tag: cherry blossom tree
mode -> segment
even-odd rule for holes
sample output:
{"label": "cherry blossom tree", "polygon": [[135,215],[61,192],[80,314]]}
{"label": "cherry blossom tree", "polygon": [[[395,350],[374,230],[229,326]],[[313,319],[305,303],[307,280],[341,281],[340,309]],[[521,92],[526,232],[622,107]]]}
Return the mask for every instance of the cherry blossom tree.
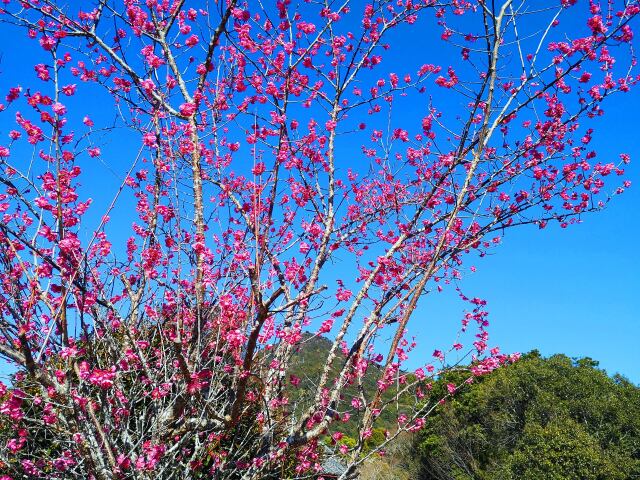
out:
{"label": "cherry blossom tree", "polygon": [[[2,479],[33,478],[62,479],[309,478],[322,473],[321,458],[339,456],[347,467],[341,478],[354,478],[363,462],[405,432],[419,430],[442,398],[430,394],[431,381],[446,369],[467,368],[469,381],[515,359],[488,346],[486,301],[459,293],[468,306],[459,327],[461,339],[436,351],[416,370],[403,367],[419,339],[412,338],[410,321],[421,299],[460,279],[465,259],[481,256],[498,244],[507,228],[527,224],[568,226],[631,185],[621,177],[629,156],[599,158],[590,143],[606,97],[631,90],[636,83],[632,25],[640,10],[637,0],[580,1],[468,0],[276,1],[94,0],[90,2],[4,0],[0,16],[2,32],[31,38],[33,73],[20,79],[4,71],[0,157],[0,354],[16,369],[12,382],[0,385],[0,415],[8,437],[0,449]],[[295,393],[302,381],[291,366],[313,334],[332,339],[322,372],[303,396]],[[393,62],[400,38],[423,28],[425,44],[415,49],[414,64]],[[392,408],[398,424],[374,449],[363,449],[379,415]],[[357,422],[356,446],[340,443],[339,423]],[[103,209],[92,205],[92,196],[114,193]],[[466,367],[449,360],[457,350],[468,353]],[[375,375],[376,389],[363,388],[364,375]],[[95,107],[102,97],[110,98],[109,109]],[[119,177],[102,176],[106,162]]]}

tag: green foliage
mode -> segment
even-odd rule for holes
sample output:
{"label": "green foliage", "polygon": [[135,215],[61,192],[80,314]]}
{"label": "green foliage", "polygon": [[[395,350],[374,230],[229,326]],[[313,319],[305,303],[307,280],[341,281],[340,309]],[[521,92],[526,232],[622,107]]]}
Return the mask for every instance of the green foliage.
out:
{"label": "green foliage", "polygon": [[372,455],[369,459],[364,462],[359,471],[358,480],[415,480],[418,476],[420,466],[415,455],[415,439],[413,434],[407,433],[403,433],[393,442],[389,444],[383,455]]}
{"label": "green foliage", "polygon": [[363,453],[367,453],[373,450],[380,445],[385,441],[385,434],[386,428],[373,428],[371,437],[365,439]]}
{"label": "green foliage", "polygon": [[[612,480],[640,477],[640,389],[620,376],[610,377],[597,368],[598,363],[587,357],[574,361],[563,355],[556,355],[544,360],[535,350],[512,365],[500,369],[468,386],[435,412],[420,435],[417,448],[423,465],[421,478],[428,480],[461,480],[465,479],[498,480],[529,480],[540,479],[563,480]],[[435,388],[445,389],[446,383],[460,380],[449,375],[440,380]]]}
{"label": "green foliage", "polygon": [[[289,389],[290,402],[293,406],[296,413],[306,409],[313,402],[316,391],[316,382],[320,377],[325,366],[327,357],[332,344],[330,340],[321,336],[315,336],[305,333],[303,343],[292,365],[290,373],[299,377],[301,381],[298,387]],[[382,396],[383,403],[389,403],[374,423],[374,433],[381,443],[384,438],[384,431],[388,430],[392,432],[397,429],[397,416],[403,412],[410,412],[414,406],[414,396],[409,394],[403,396],[397,401],[391,402],[395,393],[394,388],[390,388]],[[367,399],[372,399],[377,389],[377,383],[382,373],[381,368],[373,363],[361,379],[363,391]],[[350,421],[343,423],[339,422],[332,425],[332,431],[339,431],[350,437],[357,438],[360,415],[356,412],[351,417]],[[359,386],[354,383],[345,389],[338,405],[338,410],[351,410],[350,404],[353,397],[359,397]],[[342,366],[341,361],[335,361],[330,373],[333,378],[337,377]],[[374,439],[369,438],[365,449],[372,448]]]}
{"label": "green foliage", "polygon": [[627,478],[625,474],[617,470],[615,465],[598,443],[598,439],[593,436],[580,424],[568,418],[561,418],[550,422],[544,427],[538,424],[527,425],[508,464],[507,474],[511,473],[512,477],[527,480],[531,480],[543,478],[551,480],[562,480],[574,478],[585,480],[612,479],[620,479]]}

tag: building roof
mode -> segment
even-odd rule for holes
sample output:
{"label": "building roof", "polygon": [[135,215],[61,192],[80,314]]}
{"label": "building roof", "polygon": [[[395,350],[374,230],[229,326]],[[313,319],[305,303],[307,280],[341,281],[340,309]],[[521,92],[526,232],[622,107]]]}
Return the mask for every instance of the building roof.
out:
{"label": "building roof", "polygon": [[322,471],[323,474],[339,476],[343,474],[347,470],[347,466],[342,462],[334,455],[330,455],[325,458],[321,463]]}

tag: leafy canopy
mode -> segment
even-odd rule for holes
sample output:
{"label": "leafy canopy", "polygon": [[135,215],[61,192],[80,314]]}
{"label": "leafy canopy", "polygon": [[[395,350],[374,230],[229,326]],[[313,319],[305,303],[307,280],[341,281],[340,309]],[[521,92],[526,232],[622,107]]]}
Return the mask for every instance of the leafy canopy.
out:
{"label": "leafy canopy", "polygon": [[[423,462],[423,479],[498,479],[605,480],[635,478],[640,474],[640,389],[620,376],[608,377],[591,358],[573,360],[564,355],[555,355],[545,359],[534,350],[517,362],[476,380],[473,384],[460,392],[439,409],[426,425],[418,440],[418,450]],[[452,373],[441,379],[435,387],[444,390],[447,384],[455,380],[456,374]]]}

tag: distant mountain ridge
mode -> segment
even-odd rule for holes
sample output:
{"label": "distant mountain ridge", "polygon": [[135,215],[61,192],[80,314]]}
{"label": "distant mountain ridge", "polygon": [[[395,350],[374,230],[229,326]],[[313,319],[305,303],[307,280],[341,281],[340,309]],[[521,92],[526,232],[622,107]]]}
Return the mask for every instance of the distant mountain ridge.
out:
{"label": "distant mountain ridge", "polygon": [[[301,378],[298,387],[290,389],[290,402],[295,405],[294,413],[309,405],[314,399],[317,383],[325,367],[327,358],[333,342],[325,337],[305,332],[297,354],[289,373]],[[357,438],[357,427],[360,416],[351,406],[351,400],[354,396],[358,396],[358,385],[349,385],[345,390],[337,407],[338,412],[349,410],[352,418],[347,422],[334,424],[331,428],[353,438]],[[366,400],[370,398],[375,394],[382,367],[372,362],[362,379],[362,386]],[[394,431],[397,427],[398,410],[394,407],[388,406],[381,414],[374,424],[374,428]],[[345,361],[344,355],[340,351],[339,356],[332,366],[331,371],[332,379],[337,376]],[[392,391],[383,395],[383,400],[389,399]],[[402,410],[402,403],[399,408]]]}

